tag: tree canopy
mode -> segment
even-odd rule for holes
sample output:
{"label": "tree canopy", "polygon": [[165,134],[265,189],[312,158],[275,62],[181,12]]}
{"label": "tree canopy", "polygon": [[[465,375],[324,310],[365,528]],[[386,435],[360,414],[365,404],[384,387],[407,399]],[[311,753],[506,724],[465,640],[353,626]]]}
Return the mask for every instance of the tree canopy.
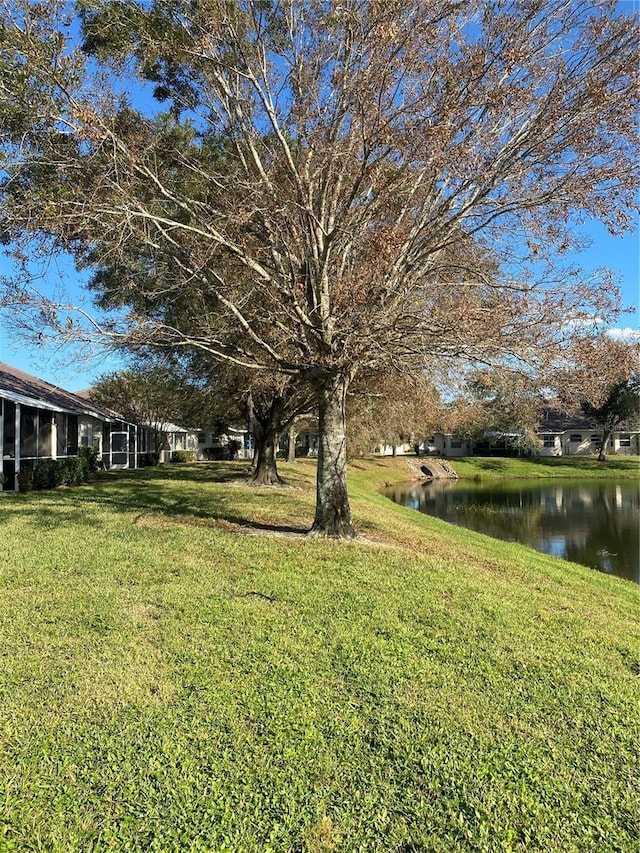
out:
{"label": "tree canopy", "polygon": [[606,449],[612,432],[623,424],[637,428],[640,423],[640,375],[636,371],[630,378],[617,382],[610,387],[604,400],[597,407],[588,401],[584,401],[582,407],[585,414],[601,426],[603,433],[598,459],[605,462],[606,456]]}
{"label": "tree canopy", "polygon": [[585,415],[601,427],[604,435],[600,444],[599,459],[605,461],[608,441],[613,430],[625,424],[629,427],[636,427],[640,421],[640,343],[614,339],[604,335],[594,338],[586,336],[576,337],[568,351],[565,364],[554,371],[552,379],[557,390],[559,399],[566,409],[583,411]]}
{"label": "tree canopy", "polygon": [[155,358],[138,358],[125,369],[103,374],[95,382],[89,392],[92,400],[117,412],[125,418],[150,427],[154,434],[155,450],[160,451],[164,433],[172,423],[187,428],[204,428],[212,422],[221,418],[222,414],[218,397],[203,385],[193,380],[192,376],[179,371],[178,366]]}
{"label": "tree canopy", "polygon": [[50,298],[37,298],[25,284],[4,295],[8,304],[36,307],[35,328],[70,337],[99,337],[119,344],[198,349],[240,365],[297,375],[313,385],[319,401],[318,489],[314,531],[331,536],[353,535],[346,483],[345,403],[348,387],[358,374],[388,369],[433,370],[446,359],[543,366],[559,340],[585,318],[607,318],[617,306],[615,288],[583,279],[560,258],[576,245],[571,226],[595,216],[617,233],[629,226],[636,205],[638,17],[612,0],[432,0],[117,0],[79,0],[69,15],[66,1],[0,0],[1,234],[14,249],[66,250],[93,274],[92,286],[111,319],[73,318]]}

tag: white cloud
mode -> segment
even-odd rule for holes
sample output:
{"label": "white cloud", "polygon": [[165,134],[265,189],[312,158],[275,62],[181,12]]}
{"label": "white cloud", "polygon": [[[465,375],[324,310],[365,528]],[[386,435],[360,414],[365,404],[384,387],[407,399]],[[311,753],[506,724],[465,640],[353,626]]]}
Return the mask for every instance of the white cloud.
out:
{"label": "white cloud", "polygon": [[624,328],[614,328],[606,330],[606,334],[613,339],[631,343],[636,342],[640,342],[640,330],[629,327]]}

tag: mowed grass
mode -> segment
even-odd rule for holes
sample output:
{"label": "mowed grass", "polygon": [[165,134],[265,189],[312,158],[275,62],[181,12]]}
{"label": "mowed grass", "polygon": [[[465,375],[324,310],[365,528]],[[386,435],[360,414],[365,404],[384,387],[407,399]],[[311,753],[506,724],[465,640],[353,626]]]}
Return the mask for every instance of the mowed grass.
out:
{"label": "mowed grass", "polygon": [[568,477],[588,479],[597,478],[637,478],[640,474],[640,458],[636,456],[608,456],[604,462],[598,462],[596,455],[586,456],[573,455],[558,457],[506,458],[494,457],[476,457],[454,458],[449,460],[460,478],[489,479],[505,477],[540,478]]}
{"label": "mowed grass", "polygon": [[341,544],[304,538],[314,510],[313,464],[282,465],[290,489],[253,489],[243,484],[241,464],[223,463],[105,475],[95,486],[0,497],[0,851],[223,851],[227,852],[416,851],[638,851],[640,804],[638,771],[639,589],[632,584],[456,528],[388,502],[377,488],[407,475],[401,460],[356,461],[350,468],[352,503],[361,540]]}

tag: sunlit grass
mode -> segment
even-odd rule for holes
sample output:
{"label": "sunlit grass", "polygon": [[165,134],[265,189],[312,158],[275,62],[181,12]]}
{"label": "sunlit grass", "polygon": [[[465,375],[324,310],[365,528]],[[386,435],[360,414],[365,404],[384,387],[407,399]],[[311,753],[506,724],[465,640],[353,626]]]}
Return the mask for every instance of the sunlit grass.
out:
{"label": "sunlit grass", "polygon": [[614,478],[640,477],[640,456],[608,456],[605,462],[599,462],[595,456],[582,456],[574,455],[558,457],[509,458],[489,457],[468,457],[449,460],[461,478],[488,479],[498,477],[548,478],[549,477]]}
{"label": "sunlit grass", "polygon": [[337,543],[306,539],[313,514],[313,463],[282,467],[290,488],[271,490],[245,487],[240,463],[182,466],[103,477],[96,486],[0,497],[0,585],[0,851],[71,851],[399,851],[636,851],[640,826],[637,769],[638,587],[507,543],[497,542],[397,506],[377,492],[385,483],[406,477],[406,462],[378,460],[351,465],[350,486],[359,542]]}

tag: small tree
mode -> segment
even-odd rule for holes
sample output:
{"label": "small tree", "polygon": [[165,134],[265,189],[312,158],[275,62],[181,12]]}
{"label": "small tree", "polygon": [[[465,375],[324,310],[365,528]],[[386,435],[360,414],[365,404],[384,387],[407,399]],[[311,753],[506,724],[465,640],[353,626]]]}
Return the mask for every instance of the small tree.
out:
{"label": "small tree", "polygon": [[291,428],[296,420],[316,409],[317,401],[312,388],[298,379],[277,374],[253,376],[246,391],[242,396],[247,417],[254,440],[254,458],[249,482],[253,485],[279,485],[283,482],[277,470],[277,447],[280,436]]}
{"label": "small tree", "polygon": [[432,382],[422,375],[403,374],[391,370],[354,382],[347,404],[349,429],[348,434],[350,457],[356,457],[370,452],[377,444],[388,443],[392,444],[394,456],[396,445],[402,441],[420,441],[431,432],[437,421],[437,414],[440,403],[438,394]]}
{"label": "small tree", "polygon": [[640,347],[639,343],[617,340],[606,335],[578,337],[564,354],[564,363],[556,369],[550,377],[562,405],[570,411],[581,410],[604,431],[598,458],[601,462],[606,460],[606,448],[613,431],[624,422],[638,423],[638,402]]}
{"label": "small tree", "polygon": [[504,367],[500,369],[480,369],[471,372],[464,383],[462,396],[454,401],[447,414],[449,426],[469,442],[485,442],[492,437],[525,452],[539,448],[539,442],[535,436],[545,402],[542,378],[529,373],[516,371]]}
{"label": "small tree", "polygon": [[640,377],[637,373],[630,378],[616,383],[610,388],[605,399],[599,406],[595,406],[585,401],[582,406],[585,415],[601,427],[603,433],[598,458],[602,462],[606,461],[606,448],[613,432],[624,423],[630,428],[640,425]]}
{"label": "small tree", "polygon": [[[155,451],[160,452],[168,425],[177,423],[185,426],[200,427],[211,418],[210,405],[212,398],[183,375],[178,375],[173,367],[167,364],[152,364],[142,361],[128,369],[105,374],[98,379],[90,390],[90,396],[96,402],[117,412],[126,419],[149,426],[153,432]],[[185,423],[195,416],[199,419],[197,423]]]}
{"label": "small tree", "polygon": [[217,409],[219,420],[223,418],[230,423],[243,420],[252,435],[254,443],[254,455],[248,482],[253,485],[281,485],[282,481],[277,469],[276,450],[279,437],[301,416],[317,409],[317,402],[312,388],[297,377],[275,372],[258,372],[227,362],[213,359],[205,353],[196,351],[180,361],[184,369],[199,386],[206,388]]}

